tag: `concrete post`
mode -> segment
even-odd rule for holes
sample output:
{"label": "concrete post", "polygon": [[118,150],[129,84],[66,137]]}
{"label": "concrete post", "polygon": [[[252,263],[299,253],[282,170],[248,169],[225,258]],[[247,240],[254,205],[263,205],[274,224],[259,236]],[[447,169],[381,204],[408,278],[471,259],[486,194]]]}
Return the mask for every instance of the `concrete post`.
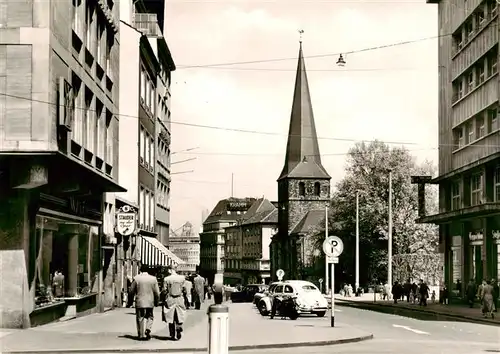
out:
{"label": "concrete post", "polygon": [[214,304],[209,307],[208,312],[209,327],[209,332],[208,339],[209,337],[208,350],[209,354],[229,354],[229,319],[228,306],[221,304]]}
{"label": "concrete post", "polygon": [[66,278],[67,280],[67,293],[66,291],[68,297],[73,297],[77,295],[78,279],[78,259],[79,245],[78,234],[67,234],[68,240],[68,273]]}

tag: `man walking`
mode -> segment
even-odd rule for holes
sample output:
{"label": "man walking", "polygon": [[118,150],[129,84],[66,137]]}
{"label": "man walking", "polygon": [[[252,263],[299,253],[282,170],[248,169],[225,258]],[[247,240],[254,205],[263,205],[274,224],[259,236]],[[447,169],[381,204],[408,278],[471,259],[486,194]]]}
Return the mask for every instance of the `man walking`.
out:
{"label": "man walking", "polygon": [[194,286],[194,299],[195,309],[199,310],[201,308],[201,304],[204,302],[205,288],[205,279],[197,273],[196,274],[193,280]]}
{"label": "man walking", "polygon": [[134,279],[131,285],[128,298],[128,303],[127,307],[131,307],[135,296],[136,321],[139,340],[147,340],[151,339],[151,330],[154,318],[153,312],[154,306],[158,304],[160,293],[158,283],[156,278],[148,273],[148,267],[145,265],[141,265],[140,272]]}
{"label": "man walking", "polygon": [[177,340],[181,339],[183,330],[182,326],[186,315],[186,310],[184,296],[187,290],[185,286],[185,277],[176,273],[175,269],[170,266],[167,268],[169,275],[164,278],[164,286],[166,297],[163,309],[163,321],[168,324],[170,336],[173,340]]}

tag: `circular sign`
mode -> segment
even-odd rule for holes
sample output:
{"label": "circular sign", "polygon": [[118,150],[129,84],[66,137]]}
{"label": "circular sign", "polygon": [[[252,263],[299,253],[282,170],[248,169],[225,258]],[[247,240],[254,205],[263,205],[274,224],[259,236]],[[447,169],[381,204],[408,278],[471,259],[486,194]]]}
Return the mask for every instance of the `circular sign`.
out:
{"label": "circular sign", "polygon": [[125,205],[121,207],[121,211],[125,212],[123,213],[128,213],[132,211],[130,206],[126,205]]}
{"label": "circular sign", "polygon": [[323,281],[323,278],[321,278],[317,281],[319,281],[319,283],[323,283],[324,279]]}
{"label": "circular sign", "polygon": [[335,236],[330,236],[324,241],[323,246],[323,250],[326,255],[332,257],[337,257],[341,255],[343,251],[344,247],[342,240],[339,237]]}
{"label": "circular sign", "polygon": [[284,270],[280,269],[279,268],[276,272],[276,274],[279,280],[280,278],[280,280],[284,277],[285,273]]}

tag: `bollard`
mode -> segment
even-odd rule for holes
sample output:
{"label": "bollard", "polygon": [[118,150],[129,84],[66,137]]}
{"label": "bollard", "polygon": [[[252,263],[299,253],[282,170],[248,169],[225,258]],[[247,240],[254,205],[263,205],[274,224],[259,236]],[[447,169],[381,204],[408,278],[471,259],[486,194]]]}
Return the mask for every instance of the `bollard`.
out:
{"label": "bollard", "polygon": [[220,304],[213,304],[215,305],[210,305],[208,310],[209,330],[208,339],[209,337],[208,350],[209,354],[229,354],[229,317],[228,306]]}

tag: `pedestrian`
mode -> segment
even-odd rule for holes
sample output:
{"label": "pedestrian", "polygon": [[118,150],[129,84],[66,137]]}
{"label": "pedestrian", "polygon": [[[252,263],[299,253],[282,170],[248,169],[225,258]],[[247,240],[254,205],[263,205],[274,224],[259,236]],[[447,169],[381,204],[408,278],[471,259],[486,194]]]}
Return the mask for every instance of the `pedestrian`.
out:
{"label": "pedestrian", "polygon": [[205,288],[204,290],[205,279],[197,273],[196,273],[194,278],[193,280],[194,286],[193,290],[194,296],[194,303],[195,309],[199,310],[201,308],[201,304],[204,302]]}
{"label": "pedestrian", "polygon": [[192,305],[192,291],[193,285],[190,279],[188,278],[186,278],[183,285],[186,290],[184,294],[185,305],[186,309],[189,309]]}
{"label": "pedestrian", "polygon": [[493,288],[491,285],[491,281],[487,280],[489,281],[484,281],[482,286],[481,288],[481,292],[480,297],[482,305],[482,313],[485,318],[489,316],[491,316],[491,318],[494,318],[493,307],[494,306],[493,299]]}
{"label": "pedestrian", "polygon": [[398,281],[395,281],[395,282],[392,288],[392,293],[394,304],[397,304],[400,297],[401,296],[402,298],[403,290],[401,286]]}
{"label": "pedestrian", "polygon": [[422,306],[427,306],[427,300],[429,297],[429,290],[430,290],[426,283],[422,280],[424,279],[420,279],[419,292],[419,300],[420,298],[419,305]]}
{"label": "pedestrian", "polygon": [[178,274],[173,267],[169,266],[167,269],[169,275],[164,278],[164,286],[166,299],[163,305],[162,318],[168,325],[170,337],[174,340],[178,340],[181,339],[183,330],[183,325],[186,315],[186,309],[183,295],[187,292],[185,285],[185,277]]}
{"label": "pedestrian", "polygon": [[494,312],[497,312],[498,308],[498,302],[500,295],[500,290],[498,282],[494,279],[492,279],[491,282],[491,284],[493,288],[493,296]]}
{"label": "pedestrian", "polygon": [[476,295],[476,287],[475,280],[473,279],[471,279],[468,284],[466,290],[466,298],[470,308],[473,308]]}
{"label": "pedestrian", "polygon": [[127,307],[131,307],[135,297],[135,303],[136,321],[138,336],[139,340],[147,340],[151,339],[151,330],[154,318],[154,307],[157,306],[160,294],[157,278],[149,274],[147,266],[143,264],[140,268],[140,273],[134,278],[129,291]]}
{"label": "pedestrian", "polygon": [[65,278],[63,274],[60,269],[57,269],[54,274],[53,280],[52,283],[52,289],[54,296],[58,298],[60,297],[64,297],[65,293]]}

